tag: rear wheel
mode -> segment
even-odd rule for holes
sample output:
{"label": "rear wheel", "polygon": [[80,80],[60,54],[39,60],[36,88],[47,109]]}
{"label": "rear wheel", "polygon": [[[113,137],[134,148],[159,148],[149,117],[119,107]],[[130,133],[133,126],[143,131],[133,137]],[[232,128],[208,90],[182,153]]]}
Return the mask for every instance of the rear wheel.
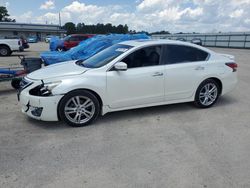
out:
{"label": "rear wheel", "polygon": [[220,90],[219,86],[216,81],[212,80],[213,79],[209,79],[204,81],[203,81],[198,88],[196,92],[194,104],[198,107],[203,108],[208,108],[212,106],[217,102],[219,95],[219,90]]}
{"label": "rear wheel", "polygon": [[5,46],[0,46],[0,56],[7,56],[11,55],[11,49],[10,51],[9,47]]}
{"label": "rear wheel", "polygon": [[71,92],[64,96],[59,105],[59,110],[58,108],[60,118],[70,125],[76,127],[86,126],[87,125],[94,121],[98,116],[100,112],[100,105],[98,100],[95,95],[88,91],[82,90],[77,90]]}
{"label": "rear wheel", "polygon": [[11,85],[14,89],[18,90],[20,87],[21,78],[14,78],[13,80],[12,78]]}

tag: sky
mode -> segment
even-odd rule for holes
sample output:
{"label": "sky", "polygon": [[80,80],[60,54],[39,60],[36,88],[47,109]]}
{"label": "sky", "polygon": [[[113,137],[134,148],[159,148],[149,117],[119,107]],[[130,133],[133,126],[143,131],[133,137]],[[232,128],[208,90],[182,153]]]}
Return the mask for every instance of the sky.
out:
{"label": "sky", "polygon": [[100,23],[111,23],[114,25],[123,24],[127,24],[131,30],[152,32],[164,30],[172,32],[219,32],[250,31],[250,0],[122,0],[39,0],[0,0],[0,5],[6,6],[12,18],[16,19],[17,22],[32,23],[36,23],[59,24],[59,11],[61,15],[62,24],[71,21],[75,23],[95,24]]}

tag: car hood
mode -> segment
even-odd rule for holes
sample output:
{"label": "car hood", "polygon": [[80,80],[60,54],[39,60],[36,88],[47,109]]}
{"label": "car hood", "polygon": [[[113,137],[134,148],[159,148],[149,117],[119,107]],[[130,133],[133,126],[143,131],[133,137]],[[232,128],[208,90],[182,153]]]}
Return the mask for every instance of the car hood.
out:
{"label": "car hood", "polygon": [[83,73],[90,69],[80,66],[76,64],[76,61],[68,61],[66,62],[60,63],[52,65],[47,66],[31,73],[27,75],[27,78],[34,80],[52,79],[53,78],[69,76],[82,74]]}

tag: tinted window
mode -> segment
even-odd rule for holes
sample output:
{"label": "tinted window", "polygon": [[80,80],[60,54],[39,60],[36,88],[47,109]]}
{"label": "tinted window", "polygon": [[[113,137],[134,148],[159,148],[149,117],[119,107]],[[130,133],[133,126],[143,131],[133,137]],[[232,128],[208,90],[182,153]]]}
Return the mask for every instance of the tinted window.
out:
{"label": "tinted window", "polygon": [[167,45],[166,48],[166,56],[167,58],[166,63],[170,64],[181,63],[189,62],[204,61],[207,59],[208,55],[208,53],[203,51],[196,48],[186,46],[176,45]]}
{"label": "tinted window", "polygon": [[69,41],[75,42],[79,41],[79,38],[77,36],[73,36],[69,38]]}
{"label": "tinted window", "polygon": [[128,68],[134,68],[139,67],[152,66],[159,65],[160,63],[161,46],[151,46],[153,47],[149,47],[143,48],[134,52],[123,59],[122,62],[124,62],[127,64]]}
{"label": "tinted window", "polygon": [[77,36],[79,37],[79,41],[82,41],[87,39],[89,37],[83,36]]}
{"label": "tinted window", "polygon": [[66,36],[63,40],[65,41],[68,41],[71,37],[71,35]]}

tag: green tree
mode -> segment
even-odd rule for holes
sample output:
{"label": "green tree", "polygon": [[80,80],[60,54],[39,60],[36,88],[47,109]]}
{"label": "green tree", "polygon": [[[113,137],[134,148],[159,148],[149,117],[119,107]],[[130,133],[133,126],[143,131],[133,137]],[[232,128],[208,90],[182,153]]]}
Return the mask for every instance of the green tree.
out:
{"label": "green tree", "polygon": [[129,33],[129,29],[126,23],[124,26],[124,33]]}
{"label": "green tree", "polygon": [[129,29],[127,25],[121,25],[115,26],[110,23],[105,24],[99,23],[95,25],[86,25],[83,23],[79,23],[75,25],[75,24],[71,22],[67,22],[63,27],[67,32],[67,34],[77,33],[86,34],[104,34],[115,33],[122,34],[129,33]]}
{"label": "green tree", "polygon": [[170,34],[170,32],[169,31],[161,30],[163,31],[157,31],[149,34]]}
{"label": "green tree", "polygon": [[6,7],[2,6],[0,6],[0,22],[15,22],[15,19],[8,18],[10,15],[9,16],[8,11]]}
{"label": "green tree", "polygon": [[76,33],[76,25],[75,24],[71,22],[69,22],[65,23],[65,25],[63,26],[63,30],[64,28],[67,32],[67,35],[71,34]]}

